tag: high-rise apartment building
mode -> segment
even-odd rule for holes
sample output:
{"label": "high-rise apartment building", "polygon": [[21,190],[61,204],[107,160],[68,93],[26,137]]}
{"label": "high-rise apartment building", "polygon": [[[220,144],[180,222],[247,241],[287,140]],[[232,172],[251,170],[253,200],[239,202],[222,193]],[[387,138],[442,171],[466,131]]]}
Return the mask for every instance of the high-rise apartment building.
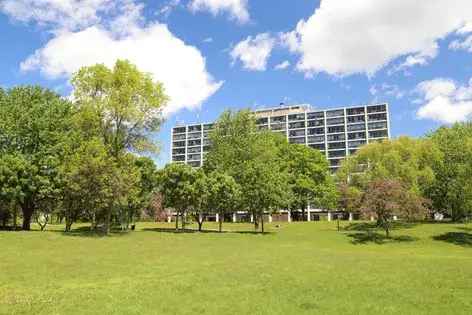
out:
{"label": "high-rise apartment building", "polygon": [[[331,169],[335,170],[340,166],[342,159],[355,152],[361,146],[370,142],[390,138],[390,129],[388,104],[384,103],[374,105],[358,106],[324,110],[312,109],[308,105],[283,106],[254,111],[257,121],[257,125],[260,130],[269,130],[285,135],[290,143],[302,144],[321,151],[329,161]],[[212,123],[205,124],[195,124],[183,126],[177,126],[172,129],[171,142],[171,161],[185,163],[195,167],[202,166],[206,153],[210,149],[209,133],[213,127]]]}

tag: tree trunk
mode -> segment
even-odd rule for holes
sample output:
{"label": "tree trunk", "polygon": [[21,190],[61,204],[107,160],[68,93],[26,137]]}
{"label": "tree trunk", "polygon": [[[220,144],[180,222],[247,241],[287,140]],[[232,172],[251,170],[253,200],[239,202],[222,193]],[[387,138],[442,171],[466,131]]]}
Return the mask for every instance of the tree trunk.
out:
{"label": "tree trunk", "polygon": [[181,224],[182,226],[182,231],[185,231],[185,223],[186,225],[185,218],[185,211],[182,211],[181,214],[181,222],[182,220]]}
{"label": "tree trunk", "polygon": [[256,232],[258,229],[258,216],[254,213],[256,212],[253,212],[254,228]]}
{"label": "tree trunk", "polygon": [[262,213],[260,218],[261,220],[261,230],[264,235],[264,213]]}
{"label": "tree trunk", "polygon": [[221,234],[222,230],[222,222],[224,219],[223,215],[221,214],[223,213],[219,213],[219,221],[218,219],[219,223],[219,231]]}
{"label": "tree trunk", "polygon": [[302,221],[305,221],[305,213],[306,211],[305,206],[302,206]]}
{"label": "tree trunk", "polygon": [[13,219],[13,228],[15,232],[17,229],[17,223],[18,209],[17,205],[14,206]]}
{"label": "tree trunk", "polygon": [[105,231],[106,235],[110,235],[109,234],[111,230],[111,209],[108,209],[107,213],[105,217]]}
{"label": "tree trunk", "polygon": [[178,231],[178,226],[179,212],[176,212],[175,221],[175,230]]}
{"label": "tree trunk", "polygon": [[202,231],[203,219],[204,218],[200,218],[197,220],[198,226],[198,231],[200,232]]}
{"label": "tree trunk", "polygon": [[22,226],[22,228],[23,230],[28,231],[32,228],[30,226],[31,224],[31,220],[34,210],[34,208],[32,203],[29,199],[22,204],[23,221]]}

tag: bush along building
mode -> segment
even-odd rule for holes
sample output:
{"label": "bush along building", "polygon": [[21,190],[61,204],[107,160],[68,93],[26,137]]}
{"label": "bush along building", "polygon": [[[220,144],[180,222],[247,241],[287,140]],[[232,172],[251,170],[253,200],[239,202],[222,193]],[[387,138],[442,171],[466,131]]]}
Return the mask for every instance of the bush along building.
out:
{"label": "bush along building", "polygon": [[[328,159],[331,171],[334,172],[341,166],[341,162],[345,157],[355,153],[362,146],[370,142],[390,139],[390,130],[389,111],[387,102],[378,104],[358,106],[322,110],[318,109],[313,109],[308,105],[279,106],[254,111],[257,123],[257,127],[261,130],[268,130],[284,135],[290,143],[302,144],[322,152]],[[213,129],[214,123],[200,123],[173,127],[171,134],[171,162],[176,163],[184,163],[194,167],[201,167],[204,162],[206,153],[210,148],[209,132]],[[244,213],[236,213],[231,216],[230,221],[250,221],[250,217]],[[319,209],[308,209],[308,221],[318,219],[322,214]],[[285,211],[281,211],[276,220],[291,221],[290,214]],[[323,214],[330,220],[332,216],[328,213]],[[268,221],[274,219],[270,217]]]}

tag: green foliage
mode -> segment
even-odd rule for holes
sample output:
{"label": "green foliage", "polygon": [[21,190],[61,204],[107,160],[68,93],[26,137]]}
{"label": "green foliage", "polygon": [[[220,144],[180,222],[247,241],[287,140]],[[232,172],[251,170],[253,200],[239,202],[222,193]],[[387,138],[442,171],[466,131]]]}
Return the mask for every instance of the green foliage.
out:
{"label": "green foliage", "polygon": [[287,169],[292,198],[289,207],[290,209],[297,210],[301,209],[303,214],[310,204],[325,209],[333,209],[336,203],[337,195],[335,186],[329,171],[329,165],[324,155],[320,151],[304,146],[306,145],[290,144],[286,142],[280,144],[282,157],[285,161]]}
{"label": "green foliage", "polygon": [[110,148],[112,155],[116,157],[124,150],[132,150],[140,152],[155,152],[157,148],[148,136],[159,129],[162,118],[162,110],[168,100],[161,83],[155,83],[149,74],[141,72],[128,61],[118,60],[112,70],[101,64],[82,68],[74,75],[71,81],[74,88],[74,98],[77,104],[88,112],[94,113],[99,118],[95,120],[99,125],[98,127],[104,139],[104,143]]}
{"label": "green foliage", "polygon": [[389,236],[389,232],[391,228],[391,221],[394,215],[402,215],[410,220],[416,219],[421,220],[425,219],[428,210],[425,206],[425,200],[406,188],[402,183],[396,180],[382,179],[376,179],[370,182],[362,198],[361,211],[365,217],[376,217],[378,226],[383,228],[386,232],[387,239]]}
{"label": "green foliage", "polygon": [[28,231],[33,213],[42,205],[57,197],[59,190],[57,179],[57,171],[64,142],[70,131],[70,119],[72,115],[72,108],[71,104],[54,93],[39,87],[27,87],[17,87],[1,93],[0,120],[0,160],[3,160],[0,178],[1,195],[8,195],[13,204],[21,207],[23,215],[23,228]]}
{"label": "green foliage", "polygon": [[434,184],[428,191],[428,195],[432,200],[435,209],[445,212],[451,216],[454,221],[464,220],[472,216],[472,123],[458,123],[451,127],[442,127],[429,136],[433,143],[435,143],[441,154],[441,158],[437,160],[433,164],[433,170],[437,179]]}
{"label": "green foliage", "polygon": [[159,171],[158,179],[159,185],[159,190],[163,195],[164,207],[173,208],[177,212],[176,223],[176,229],[178,229],[178,216],[181,215],[182,219],[182,229],[185,229],[185,216],[188,210],[191,208],[194,203],[193,186],[196,180],[196,171],[187,165],[174,163],[175,164],[169,164],[163,169]]}
{"label": "green foliage", "polygon": [[205,169],[210,172],[215,171],[231,176],[241,188],[240,208],[253,214],[255,221],[255,228],[261,221],[263,230],[263,213],[275,211],[286,205],[289,198],[288,174],[281,152],[281,137],[271,132],[257,132],[253,113],[244,110],[235,113],[228,111],[222,114],[210,136],[212,143],[210,152],[206,155]]}

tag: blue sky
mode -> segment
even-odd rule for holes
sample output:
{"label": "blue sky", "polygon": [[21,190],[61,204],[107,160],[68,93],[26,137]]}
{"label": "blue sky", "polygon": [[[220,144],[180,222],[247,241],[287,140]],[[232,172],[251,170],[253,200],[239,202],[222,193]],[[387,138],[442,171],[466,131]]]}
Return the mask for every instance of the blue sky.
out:
{"label": "blue sky", "polygon": [[215,120],[224,109],[259,108],[285,103],[289,104],[308,103],[314,107],[325,108],[380,102],[390,102],[392,135],[420,136],[441,125],[470,119],[472,110],[472,0],[437,0],[421,1],[399,0],[321,0],[193,0],[163,0],[159,1],[117,0],[0,0],[0,85],[6,87],[22,84],[39,84],[55,90],[62,95],[70,95],[71,89],[67,79],[81,66],[101,62],[111,66],[117,58],[127,58],[164,83],[171,100],[166,111],[166,121],[157,137],[162,146],[161,154],[156,159],[161,165],[169,160],[170,128],[178,122],[190,123]]}

